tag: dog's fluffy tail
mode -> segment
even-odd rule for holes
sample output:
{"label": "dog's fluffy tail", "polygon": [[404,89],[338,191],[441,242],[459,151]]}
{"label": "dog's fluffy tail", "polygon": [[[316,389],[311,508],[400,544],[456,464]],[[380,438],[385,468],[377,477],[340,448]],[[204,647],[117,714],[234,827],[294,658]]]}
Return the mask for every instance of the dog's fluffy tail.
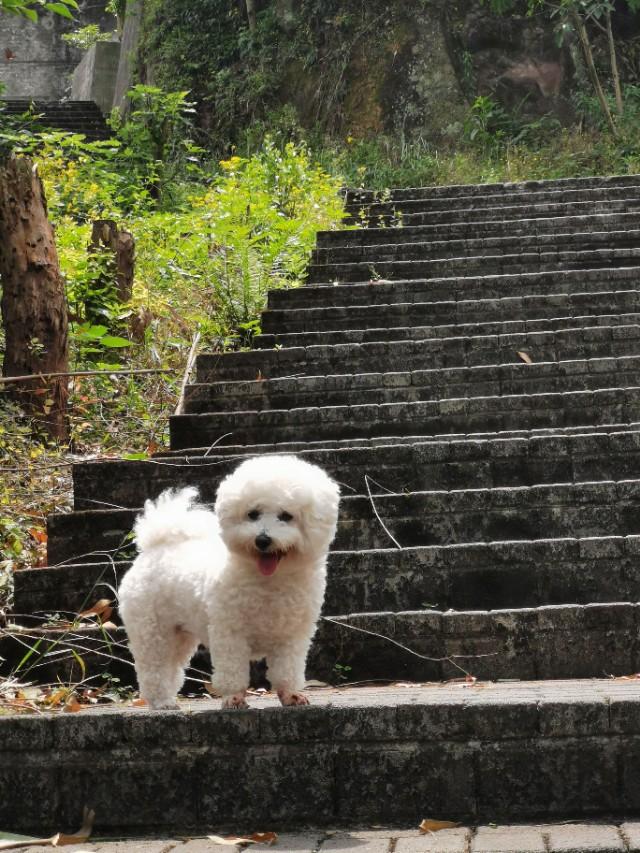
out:
{"label": "dog's fluffy tail", "polygon": [[168,490],[162,493],[156,501],[147,500],[142,514],[137,518],[134,528],[134,532],[137,546],[140,551],[171,545],[190,539],[206,539],[216,534],[218,527],[215,515],[210,511],[200,506],[192,506],[199,495],[196,488],[189,487],[178,490]]}

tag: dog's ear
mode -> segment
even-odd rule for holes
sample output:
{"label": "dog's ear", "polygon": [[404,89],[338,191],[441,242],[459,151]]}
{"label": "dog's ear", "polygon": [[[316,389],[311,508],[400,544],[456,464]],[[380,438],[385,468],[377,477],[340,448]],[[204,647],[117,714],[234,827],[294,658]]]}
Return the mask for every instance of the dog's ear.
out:
{"label": "dog's ear", "polygon": [[308,499],[302,502],[300,509],[304,528],[304,533],[311,543],[313,547],[328,548],[335,536],[337,526],[340,491],[339,485],[323,471],[317,467],[307,485],[308,489],[307,495]]}

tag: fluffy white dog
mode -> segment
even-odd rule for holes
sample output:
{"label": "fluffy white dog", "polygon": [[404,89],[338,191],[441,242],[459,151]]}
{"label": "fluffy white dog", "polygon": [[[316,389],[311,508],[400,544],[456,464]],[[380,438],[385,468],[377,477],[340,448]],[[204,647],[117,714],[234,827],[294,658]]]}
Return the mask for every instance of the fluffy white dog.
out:
{"label": "fluffy white dog", "polygon": [[247,460],[220,484],[213,513],[193,503],[198,491],[192,488],[164,492],[156,502],[148,501],[134,528],[139,554],[121,583],[118,607],[129,637],[141,694],[152,708],[173,708],[189,662],[199,643],[209,647],[214,667],[213,685],[227,708],[245,708],[251,661],[267,657],[268,677],[283,705],[307,705],[304,689],[306,659],[324,598],[327,553],[336,531],[340,488],[319,468],[292,456],[265,456]]}

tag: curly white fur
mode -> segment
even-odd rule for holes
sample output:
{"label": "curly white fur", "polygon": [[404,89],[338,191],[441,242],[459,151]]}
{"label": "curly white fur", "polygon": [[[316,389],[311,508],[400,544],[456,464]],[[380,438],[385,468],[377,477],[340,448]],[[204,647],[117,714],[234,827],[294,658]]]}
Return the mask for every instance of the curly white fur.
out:
{"label": "curly white fur", "polygon": [[141,694],[153,708],[175,707],[176,694],[183,682],[185,669],[199,643],[209,646],[214,666],[213,686],[223,697],[224,707],[245,707],[250,661],[267,657],[269,680],[284,704],[307,704],[303,693],[306,659],[324,597],[327,552],[336,532],[340,488],[320,468],[290,456],[265,456],[247,460],[219,485],[214,513],[194,503],[198,490],[191,488],[164,492],[155,503],[148,501],[134,528],[140,553],[123,580],[119,593],[120,613],[128,633]]}

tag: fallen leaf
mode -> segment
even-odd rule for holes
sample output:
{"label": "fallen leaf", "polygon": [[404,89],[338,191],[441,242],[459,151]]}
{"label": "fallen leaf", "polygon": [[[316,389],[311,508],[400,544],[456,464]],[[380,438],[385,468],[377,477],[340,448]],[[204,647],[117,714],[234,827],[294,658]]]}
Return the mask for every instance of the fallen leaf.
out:
{"label": "fallen leaf", "polygon": [[12,836],[18,840],[0,841],[0,850],[28,848],[36,845],[57,847],[68,845],[77,844],[88,840],[92,831],[95,814],[94,810],[90,810],[85,806],[83,812],[83,823],[81,828],[75,833],[71,834],[57,833],[50,838],[42,839],[30,838],[26,836]]}
{"label": "fallen leaf", "polygon": [[145,707],[149,704],[148,703],[145,699],[141,698],[140,698],[133,700],[131,704],[135,707]]}
{"label": "fallen leaf", "polygon": [[269,846],[277,843],[277,834],[273,832],[267,832],[265,833],[254,833],[249,836],[230,836],[224,837],[212,835],[206,837],[216,844],[227,846],[232,846],[246,844],[265,844]]}
{"label": "fallen leaf", "polygon": [[77,700],[76,696],[72,694],[65,702],[63,706],[63,712],[74,713],[82,710],[84,706]]}
{"label": "fallen leaf", "polygon": [[531,356],[527,353],[523,351],[518,351],[516,354],[524,363],[531,364],[533,363]]}
{"label": "fallen leaf", "polygon": [[106,630],[117,630],[117,626],[113,622],[109,621],[106,621],[102,622],[101,627]]}
{"label": "fallen leaf", "polygon": [[99,599],[91,608],[78,613],[78,618],[84,618],[96,615],[101,621],[105,621],[109,619],[113,611],[112,603],[110,599]]}
{"label": "fallen leaf", "polygon": [[446,829],[455,828],[461,825],[457,822],[428,819],[424,819],[419,826],[420,832],[424,834],[431,832],[435,832]]}
{"label": "fallen leaf", "polygon": [[47,534],[44,530],[36,528],[28,528],[28,531],[34,540],[40,544],[47,543]]}

